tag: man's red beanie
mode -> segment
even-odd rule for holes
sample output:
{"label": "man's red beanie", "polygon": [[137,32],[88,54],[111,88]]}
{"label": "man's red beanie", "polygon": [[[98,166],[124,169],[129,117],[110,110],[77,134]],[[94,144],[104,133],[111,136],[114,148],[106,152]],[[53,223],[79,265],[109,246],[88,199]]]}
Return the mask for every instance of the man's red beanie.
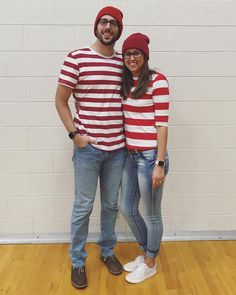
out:
{"label": "man's red beanie", "polygon": [[149,49],[148,45],[150,41],[148,36],[145,35],[140,33],[135,33],[126,38],[126,39],[123,44],[122,49],[122,55],[124,56],[125,51],[132,48],[141,50],[146,56],[149,61]]}
{"label": "man's red beanie", "polygon": [[102,8],[97,15],[95,20],[94,27],[94,33],[96,37],[97,26],[100,19],[103,15],[109,15],[116,19],[118,23],[119,27],[119,30],[116,41],[117,40],[118,40],[121,35],[121,34],[123,30],[123,25],[122,21],[123,17],[123,13],[118,9],[114,7],[110,6],[105,6],[107,7]]}

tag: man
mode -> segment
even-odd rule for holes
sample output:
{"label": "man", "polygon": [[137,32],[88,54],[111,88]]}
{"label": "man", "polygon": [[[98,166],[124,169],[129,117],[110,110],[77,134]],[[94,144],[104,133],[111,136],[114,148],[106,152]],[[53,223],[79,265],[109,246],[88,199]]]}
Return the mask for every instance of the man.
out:
{"label": "man", "polygon": [[[94,26],[94,33],[97,39],[93,45],[69,53],[64,63],[60,74],[56,97],[56,107],[62,121],[69,134],[70,139],[74,142],[74,150],[73,159],[75,179],[75,198],[71,222],[71,234],[72,238],[70,252],[72,262],[71,281],[73,286],[77,288],[84,288],[88,285],[85,268],[85,262],[87,255],[85,248],[88,232],[89,218],[92,210],[95,197],[98,179],[100,179],[101,217],[101,233],[98,243],[101,250],[101,259],[112,274],[121,274],[122,266],[114,254],[113,249],[116,242],[115,225],[118,209],[118,193],[120,185],[124,159],[124,139],[122,117],[120,89],[121,85],[122,57],[114,51],[114,45],[121,35],[123,27],[122,21],[123,15],[120,10],[111,6],[102,8],[96,18]],[[68,101],[72,93],[75,99],[76,116],[73,120]]]}

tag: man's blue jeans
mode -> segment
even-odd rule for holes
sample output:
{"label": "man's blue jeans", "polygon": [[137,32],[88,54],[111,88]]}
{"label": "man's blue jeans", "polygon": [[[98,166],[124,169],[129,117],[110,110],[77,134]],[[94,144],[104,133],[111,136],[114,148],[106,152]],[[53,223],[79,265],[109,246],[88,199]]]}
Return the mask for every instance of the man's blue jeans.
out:
{"label": "man's blue jeans", "polygon": [[[120,209],[131,229],[137,241],[140,245],[142,250],[149,256],[154,257],[158,255],[163,232],[163,227],[161,211],[161,203],[163,192],[163,184],[154,190],[152,187],[152,173],[157,156],[157,149],[147,150],[147,151],[131,153],[127,152],[123,173],[121,189],[122,189]],[[165,172],[167,175],[169,164],[168,155],[166,155],[165,162]],[[140,199],[142,199],[143,209],[144,213],[142,218],[139,209],[139,205]]]}
{"label": "man's blue jeans", "polygon": [[75,179],[75,199],[72,213],[71,226],[71,242],[70,253],[73,267],[84,266],[87,255],[85,248],[85,244],[87,239],[88,234],[89,218],[92,211],[95,198],[98,181],[100,179],[101,214],[101,219],[100,223],[101,229],[101,234],[98,243],[101,249],[101,255],[106,256],[113,255],[113,249],[116,242],[115,227],[118,209],[118,197],[124,162],[124,149],[108,152],[100,150],[89,144],[83,148],[74,147],[73,159]]}

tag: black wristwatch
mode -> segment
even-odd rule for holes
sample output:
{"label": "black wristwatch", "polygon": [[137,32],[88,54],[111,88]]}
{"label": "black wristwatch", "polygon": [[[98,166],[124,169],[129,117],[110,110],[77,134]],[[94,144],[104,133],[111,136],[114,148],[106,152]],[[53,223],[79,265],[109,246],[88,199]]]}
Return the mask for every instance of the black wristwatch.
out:
{"label": "black wristwatch", "polygon": [[155,165],[159,166],[164,167],[165,163],[164,161],[156,160]]}
{"label": "black wristwatch", "polygon": [[77,130],[70,132],[68,135],[71,140],[73,140],[76,135],[79,134],[79,131]]}

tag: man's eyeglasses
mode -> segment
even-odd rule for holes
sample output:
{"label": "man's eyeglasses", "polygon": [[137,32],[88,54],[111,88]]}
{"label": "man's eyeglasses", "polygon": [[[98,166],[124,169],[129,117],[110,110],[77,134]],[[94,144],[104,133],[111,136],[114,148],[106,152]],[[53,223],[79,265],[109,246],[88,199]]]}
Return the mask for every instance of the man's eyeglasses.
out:
{"label": "man's eyeglasses", "polygon": [[133,52],[129,51],[126,51],[124,55],[124,58],[127,59],[127,60],[131,58],[132,55],[134,58],[140,58],[142,55],[143,54],[139,51],[131,51]]}
{"label": "man's eyeglasses", "polygon": [[99,20],[99,24],[103,27],[106,27],[109,22],[109,24],[110,26],[116,28],[118,27],[118,25],[117,21],[113,20],[110,20],[110,21],[106,19],[103,18]]}

